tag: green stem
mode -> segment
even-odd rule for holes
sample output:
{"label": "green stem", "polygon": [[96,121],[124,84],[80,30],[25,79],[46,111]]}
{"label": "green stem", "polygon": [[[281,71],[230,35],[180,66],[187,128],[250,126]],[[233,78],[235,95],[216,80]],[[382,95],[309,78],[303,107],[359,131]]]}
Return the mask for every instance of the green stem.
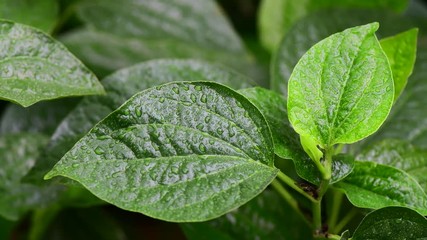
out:
{"label": "green stem", "polygon": [[332,147],[329,147],[325,149],[324,160],[325,158],[324,162],[325,174],[323,175],[323,179],[328,181],[331,179],[332,171],[332,157],[335,151],[336,150]]}
{"label": "green stem", "polygon": [[278,178],[282,181],[287,185],[295,190],[302,195],[309,199],[310,201],[314,202],[318,201],[315,199],[310,195],[302,189],[297,185],[296,185],[294,180],[289,177],[285,174],[279,171],[278,174]]}
{"label": "green stem", "polygon": [[354,208],[352,208],[341,220],[335,227],[333,230],[335,232],[340,232],[352,219],[357,213],[357,210]]}
{"label": "green stem", "polygon": [[276,191],[280,194],[282,198],[286,200],[288,203],[294,210],[299,211],[298,203],[290,193],[281,185],[279,181],[275,180],[273,180],[273,182],[271,184]]}
{"label": "green stem", "polygon": [[331,215],[328,219],[328,223],[329,229],[330,229],[332,233],[337,223],[337,221],[339,214],[344,194],[342,192],[338,191],[333,191],[332,207],[331,211]]}
{"label": "green stem", "polygon": [[320,233],[322,228],[321,210],[321,198],[322,200],[321,196],[318,201],[312,203],[313,222],[313,225],[315,232]]}

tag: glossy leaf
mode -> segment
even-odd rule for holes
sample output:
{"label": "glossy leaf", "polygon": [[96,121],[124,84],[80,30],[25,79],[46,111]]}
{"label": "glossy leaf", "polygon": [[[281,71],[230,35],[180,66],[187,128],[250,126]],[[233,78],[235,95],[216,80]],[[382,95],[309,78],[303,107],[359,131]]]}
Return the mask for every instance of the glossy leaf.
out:
{"label": "glossy leaf", "polygon": [[362,153],[357,156],[357,160],[362,161],[367,161],[376,162],[380,164],[387,165],[403,170],[415,178],[425,191],[427,191],[427,151],[420,149],[405,141],[389,139],[390,140],[384,140],[375,144],[372,144],[363,150]]}
{"label": "glossy leaf", "polygon": [[89,96],[84,98],[68,115],[59,125],[52,137],[47,150],[47,155],[40,158],[31,175],[35,174],[32,178],[38,178],[47,173],[60,158],[86,133],[97,123],[122,104],[133,95],[140,91],[168,82],[179,81],[186,81],[207,80],[222,83],[235,88],[250,87],[252,80],[232,70],[224,67],[197,60],[153,60],[122,69],[102,80],[107,94],[102,96]]}
{"label": "glossy leaf", "polygon": [[273,165],[274,150],[269,129],[261,113],[246,99],[232,90],[221,85],[207,82],[168,83],[137,94],[98,124],[69,151],[45,177],[64,176],[79,182],[97,196],[124,209],[143,213],[156,218],[171,221],[202,221],[217,217],[247,202],[261,192],[274,178],[277,172]]}
{"label": "glossy leaf", "polygon": [[412,210],[401,207],[387,207],[369,213],[362,221],[355,231],[352,240],[380,239],[399,240],[402,239],[427,239],[427,221],[425,217]]}
{"label": "glossy leaf", "polygon": [[[181,225],[188,240],[192,240],[245,239],[264,239],[268,240],[273,239],[281,240],[282,239],[305,240],[312,239],[311,231],[307,223],[302,220],[300,216],[273,191],[265,191],[259,196],[240,208],[212,221],[201,223],[186,223]],[[284,226],[293,226],[291,227],[282,227]]]}
{"label": "glossy leaf", "polygon": [[15,104],[11,104],[3,111],[0,123],[0,133],[3,134],[24,132],[41,133],[51,135],[62,120],[71,110],[76,105],[76,99],[59,99],[46,102],[41,102],[29,107],[25,108]]}
{"label": "glossy leaf", "polygon": [[41,149],[46,144],[48,139],[46,136],[38,134],[11,134],[0,137],[0,215],[10,220],[16,220],[24,213],[33,208],[43,206],[51,202],[56,196],[51,190],[56,187],[47,186],[42,188],[29,184],[20,183],[22,177],[26,174],[33,165]]}
{"label": "glossy leaf", "polygon": [[412,73],[416,55],[417,41],[417,37],[418,29],[412,29],[394,36],[383,39],[380,42],[382,48],[387,56],[392,70],[395,87],[395,94],[394,98],[395,102],[402,92],[406,85],[407,81],[409,77]]}
{"label": "glossy leaf", "polygon": [[353,172],[341,182],[337,183],[337,187],[343,190],[351,203],[357,207],[377,209],[390,206],[401,206],[411,208],[425,215],[427,214],[427,196],[418,183],[409,175],[403,171],[392,167],[371,162],[360,162],[356,161]]}
{"label": "glossy leaf", "polygon": [[32,1],[24,0],[2,0],[0,3],[0,18],[12,20],[20,23],[30,25],[46,32],[50,32],[55,25],[57,19],[58,7],[58,2],[54,0],[30,0]]}
{"label": "glossy leaf", "polygon": [[61,44],[40,31],[27,26],[3,20],[0,20],[0,45],[2,45],[2,50],[0,54],[0,81],[2,82],[0,90],[0,98],[15,102],[26,107],[42,100],[52,99],[69,96],[77,96],[99,94],[104,92],[102,87],[93,74]]}
{"label": "glossy leaf", "polygon": [[320,11],[310,14],[298,21],[289,31],[289,32],[281,42],[273,58],[271,69],[271,88],[276,91],[286,95],[288,91],[287,88],[289,78],[294,68],[298,61],[308,50],[312,46],[323,39],[337,32],[343,31],[347,28],[372,22],[380,22],[380,29],[375,33],[379,37],[391,36],[420,24],[413,22],[408,18],[393,14],[389,12],[379,11],[372,11],[356,9],[347,10],[343,9],[327,9],[329,10]]}
{"label": "glossy leaf", "polygon": [[262,0],[258,18],[259,20],[258,24],[260,35],[260,40],[265,48],[271,51],[275,50],[283,36],[288,36],[289,29],[299,20],[308,14],[314,12],[324,9],[339,8],[349,8],[358,9],[362,8],[371,9],[390,9],[399,12],[405,10],[409,1],[393,0],[382,1],[378,0],[342,0],[338,1],[334,0],[326,0],[321,1],[313,0],[296,1],[288,0]]}
{"label": "glossy leaf", "polygon": [[289,87],[288,104],[289,118],[296,132],[303,136],[310,137],[323,148],[339,143],[352,143],[360,140],[375,132],[385,120],[393,103],[394,87],[389,63],[374,33],[378,28],[377,22],[367,25],[351,28],[331,36],[320,42],[310,49],[300,60],[296,66],[289,80]]}

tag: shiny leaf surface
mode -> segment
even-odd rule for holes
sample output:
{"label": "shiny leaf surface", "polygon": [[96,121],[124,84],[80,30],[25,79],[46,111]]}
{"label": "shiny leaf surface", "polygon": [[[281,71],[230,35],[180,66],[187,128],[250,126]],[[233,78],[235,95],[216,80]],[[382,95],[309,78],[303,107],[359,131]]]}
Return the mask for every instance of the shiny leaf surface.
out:
{"label": "shiny leaf surface", "polygon": [[57,19],[58,7],[58,2],[54,0],[30,0],[32,1],[24,0],[2,0],[0,3],[0,18],[12,20],[20,23],[30,25],[37,28],[42,30],[48,33],[52,30],[55,24]]}
{"label": "shiny leaf surface", "polygon": [[356,161],[353,172],[341,182],[337,183],[336,186],[344,191],[351,203],[357,207],[377,209],[390,206],[401,206],[411,208],[425,215],[427,214],[427,196],[418,183],[409,175],[403,171],[392,167],[371,162],[362,162]]}
{"label": "shiny leaf surface", "polygon": [[39,179],[41,175],[46,174],[61,157],[86,133],[97,123],[122,104],[130,97],[138,92],[164,83],[176,81],[188,81],[205,80],[219,82],[235,88],[250,87],[252,80],[232,70],[224,67],[197,60],[153,60],[120,70],[107,77],[102,81],[107,94],[102,96],[90,96],[86,97],[64,118],[55,131],[49,144],[47,151],[47,156],[43,156],[36,166],[34,171]]}
{"label": "shiny leaf surface", "polygon": [[391,70],[387,59],[374,33],[378,28],[377,22],[367,25],[351,28],[333,35],[318,43],[307,52],[300,60],[296,66],[289,80],[288,111],[290,120],[296,132],[303,136],[311,137],[323,148],[339,143],[352,143],[360,140],[375,132],[385,120],[393,103],[394,87]]}
{"label": "shiny leaf surface", "polygon": [[[268,240],[273,239],[284,239],[305,240],[312,239],[311,231],[309,227],[293,209],[287,204],[273,191],[265,191],[247,204],[217,219],[208,222],[200,223],[194,223],[180,224],[188,240],[192,240],[245,239],[264,239]],[[282,226],[293,226],[288,228]]]}
{"label": "shiny leaf surface", "polygon": [[247,99],[230,89],[218,84],[206,82],[169,83],[139,93],[99,123],[68,152],[45,177],[48,179],[55,176],[64,176],[79,182],[98,197],[127,210],[140,212],[153,217],[170,221],[202,221],[217,217],[247,202],[261,192],[274,178],[277,172],[273,165],[274,148],[269,129],[262,115]]}
{"label": "shiny leaf surface", "polygon": [[410,18],[405,18],[388,12],[380,11],[372,11],[356,9],[347,10],[343,9],[328,9],[330,10],[319,11],[308,15],[300,20],[291,28],[289,32],[281,42],[274,56],[271,68],[271,85],[272,89],[287,96],[287,87],[289,78],[294,68],[298,61],[307,51],[312,46],[323,39],[337,32],[343,31],[347,28],[372,22],[379,22],[381,27],[376,33],[379,38],[395,35],[412,27],[422,25],[411,21]]}
{"label": "shiny leaf surface", "polygon": [[1,83],[0,94],[0,98],[15,102],[26,107],[42,100],[46,100],[69,96],[77,96],[99,94],[104,92],[102,87],[93,74],[61,44],[40,31],[24,25],[3,20],[0,23],[0,43],[3,47],[0,53],[0,79]]}
{"label": "shiny leaf surface", "polygon": [[362,161],[367,161],[376,162],[380,164],[387,165],[403,170],[415,178],[425,191],[427,191],[427,151],[420,149],[405,141],[393,139],[389,139],[371,145],[366,148],[357,156],[357,160]]}
{"label": "shiny leaf surface", "polygon": [[383,39],[381,39],[380,43],[382,48],[387,56],[392,70],[394,83],[395,87],[395,94],[394,98],[396,102],[406,85],[407,81],[409,77],[412,73],[415,61],[416,55],[417,41],[417,37],[418,29],[412,29],[394,36]]}
{"label": "shiny leaf surface", "polygon": [[[262,0],[258,17],[259,21],[258,24],[260,35],[260,40],[265,48],[271,51],[275,50],[283,36],[288,36],[289,29],[299,20],[308,14],[314,12],[324,9],[339,8],[339,9],[348,8],[358,9],[362,8],[371,9],[390,9],[399,12],[403,11],[408,6],[408,1],[394,0],[380,1],[382,0],[342,0],[338,1],[334,0],[326,0],[321,1],[313,0],[296,1],[290,0]],[[323,25],[318,24],[318,28]],[[347,16],[346,16],[346,18],[352,18]]]}
{"label": "shiny leaf surface", "polygon": [[352,239],[355,240],[378,239],[401,240],[400,239],[427,239],[427,220],[423,216],[412,210],[401,207],[386,207],[388,208],[383,208],[370,213],[365,217],[355,231]]}

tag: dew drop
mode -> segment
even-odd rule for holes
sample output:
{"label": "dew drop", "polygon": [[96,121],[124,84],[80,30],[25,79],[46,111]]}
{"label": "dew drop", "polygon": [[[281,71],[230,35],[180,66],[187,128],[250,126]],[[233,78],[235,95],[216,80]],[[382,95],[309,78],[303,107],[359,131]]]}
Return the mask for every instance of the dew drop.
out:
{"label": "dew drop", "polygon": [[165,99],[164,97],[160,97],[159,100],[160,103],[162,103],[166,100]]}
{"label": "dew drop", "polygon": [[195,90],[200,91],[202,90],[202,86],[197,85],[196,87],[195,85]]}
{"label": "dew drop", "polygon": [[137,108],[135,111],[135,113],[137,117],[141,117],[142,116],[142,112],[140,108]]}
{"label": "dew drop", "polygon": [[81,148],[83,150],[87,150],[89,148],[85,145],[82,145]]}
{"label": "dew drop", "polygon": [[173,87],[172,90],[177,94],[179,94],[179,88],[177,87]]}
{"label": "dew drop", "polygon": [[205,117],[204,121],[205,119],[205,123],[209,123],[211,119],[211,116],[206,116],[208,117]]}
{"label": "dew drop", "polygon": [[130,111],[131,110],[127,109],[124,111],[124,115],[130,115]]}
{"label": "dew drop", "polygon": [[202,123],[198,123],[200,124],[197,124],[196,128],[199,130],[203,130],[204,125]]}
{"label": "dew drop", "polygon": [[171,169],[172,173],[177,174],[179,173],[179,168],[176,166],[172,166]]}
{"label": "dew drop", "polygon": [[99,140],[104,140],[109,139],[109,136],[107,135],[101,135],[96,138]]}
{"label": "dew drop", "polygon": [[217,131],[218,134],[221,135],[223,134],[224,130],[222,128],[218,128]]}
{"label": "dew drop", "polygon": [[77,163],[76,163],[72,164],[73,169],[74,168],[76,168],[80,165]]}
{"label": "dew drop", "polygon": [[204,93],[201,97],[200,101],[204,103],[207,103],[207,97]]}
{"label": "dew drop", "polygon": [[195,103],[196,101],[196,96],[193,94],[191,94],[190,97],[191,101]]}
{"label": "dew drop", "polygon": [[184,102],[180,102],[185,106],[190,106],[193,104],[190,102],[182,101]]}
{"label": "dew drop", "polygon": [[95,150],[95,153],[98,155],[100,155],[104,153],[105,152],[101,147],[97,147]]}
{"label": "dew drop", "polygon": [[199,149],[202,153],[206,152],[206,148],[204,144],[202,143],[200,144],[199,145]]}

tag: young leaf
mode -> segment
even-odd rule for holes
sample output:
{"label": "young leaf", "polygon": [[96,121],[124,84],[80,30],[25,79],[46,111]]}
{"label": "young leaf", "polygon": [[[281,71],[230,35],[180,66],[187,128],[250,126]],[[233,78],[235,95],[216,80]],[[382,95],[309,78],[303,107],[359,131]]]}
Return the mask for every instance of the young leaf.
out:
{"label": "young leaf", "polygon": [[58,10],[58,2],[54,0],[33,0],[29,1],[23,0],[2,0],[0,3],[0,18],[7,19],[24,24],[30,25],[37,28],[42,30],[47,33],[51,31],[56,23]]}
{"label": "young leaf", "polygon": [[376,162],[380,164],[387,165],[403,170],[416,179],[425,191],[427,191],[427,151],[418,148],[407,142],[402,140],[388,139],[369,146],[357,156],[357,160],[362,161],[367,161]]}
{"label": "young leaf", "polygon": [[61,44],[38,30],[32,28],[28,26],[3,20],[0,20],[0,44],[3,50],[0,55],[0,81],[2,82],[0,90],[0,98],[15,102],[25,107],[29,106],[39,101],[69,96],[77,96],[99,94],[104,93],[104,90],[93,74]]}
{"label": "young leaf", "polygon": [[405,87],[408,79],[412,72],[414,66],[416,55],[417,41],[417,37],[418,29],[412,29],[394,36],[383,39],[381,39],[380,43],[382,48],[386,54],[390,63],[393,75],[395,90],[394,101],[396,101]]}
{"label": "young leaf", "polygon": [[44,178],[48,179],[57,176],[64,176],[79,182],[98,197],[124,209],[143,213],[156,218],[171,221],[202,221],[217,217],[247,202],[261,192],[274,178],[277,172],[273,165],[274,155],[273,145],[269,129],[261,113],[245,98],[228,88],[211,82],[187,82],[167,84],[138,93],[99,123],[66,154]]}
{"label": "young leaf", "polygon": [[346,178],[342,181],[336,184],[337,187],[343,190],[352,204],[358,207],[377,209],[390,206],[401,206],[411,208],[425,215],[427,214],[427,196],[418,183],[409,175],[401,170],[372,162],[360,162],[356,161],[353,172]]}
{"label": "young leaf", "polygon": [[104,85],[107,94],[100,96],[89,96],[84,98],[61,122],[54,133],[48,147],[46,156],[42,156],[36,165],[34,169],[29,175],[34,179],[46,174],[61,157],[86,133],[99,121],[121,105],[133,95],[140,91],[168,82],[179,81],[187,81],[206,80],[213,81],[225,84],[234,88],[251,87],[252,80],[241,74],[225,67],[218,65],[214,65],[203,61],[193,60],[165,60],[153,60],[138,64],[128,68],[122,69],[107,77],[102,81]]}
{"label": "young leaf", "polygon": [[296,132],[304,136],[312,138],[319,145],[323,148],[339,143],[352,143],[360,140],[375,132],[385,120],[393,103],[394,89],[393,79],[388,61],[374,33],[378,28],[378,22],[366,25],[351,28],[331,36],[320,42],[310,49],[299,61],[292,74],[289,81],[288,104],[289,118]]}
{"label": "young leaf", "polygon": [[401,207],[386,207],[369,213],[362,221],[355,231],[352,240],[380,239],[399,240],[402,239],[427,239],[427,221],[425,217],[410,209]]}
{"label": "young leaf", "polygon": [[[303,221],[299,215],[274,192],[267,190],[244,206],[221,217],[208,222],[198,223],[185,223],[180,225],[188,240],[215,240],[222,239],[226,240],[239,239],[263,239],[267,240],[272,239],[284,239],[303,240],[312,239],[312,233],[307,223]],[[291,227],[282,227],[284,226],[293,226]]]}

